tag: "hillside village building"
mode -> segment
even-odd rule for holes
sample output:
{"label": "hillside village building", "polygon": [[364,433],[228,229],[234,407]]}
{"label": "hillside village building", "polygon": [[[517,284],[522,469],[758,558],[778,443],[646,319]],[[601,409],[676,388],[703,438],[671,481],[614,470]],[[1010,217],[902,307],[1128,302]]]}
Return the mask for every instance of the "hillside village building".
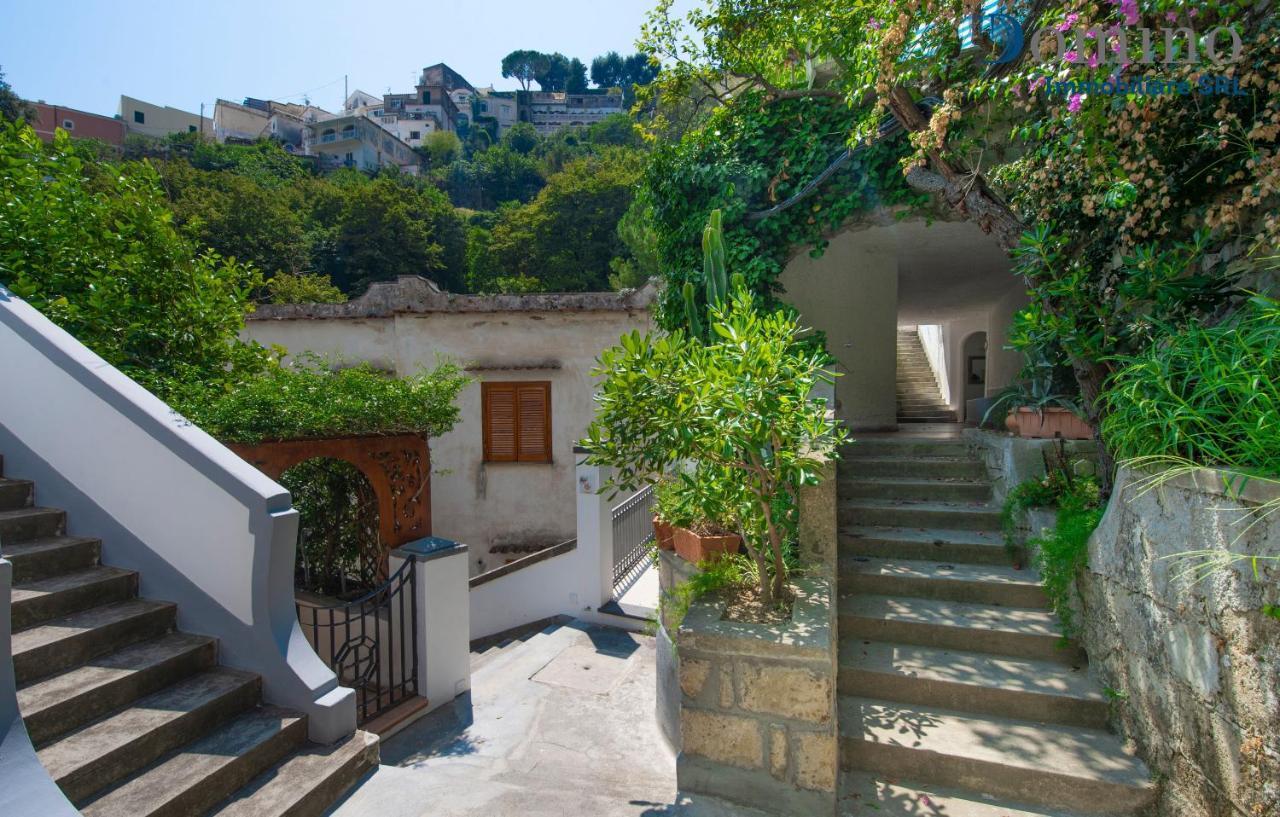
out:
{"label": "hillside village building", "polygon": [[619,88],[596,89],[573,93],[559,92],[523,92],[519,95],[522,102],[519,113],[520,120],[530,122],[542,134],[554,133],[566,127],[577,127],[590,125],[611,115],[623,112],[623,95]]}
{"label": "hillside village building", "polygon": [[176,133],[186,133],[213,134],[213,123],[210,118],[168,106],[157,105],[125,95],[121,95],[118,118],[123,122],[127,133],[156,138],[164,137]]}

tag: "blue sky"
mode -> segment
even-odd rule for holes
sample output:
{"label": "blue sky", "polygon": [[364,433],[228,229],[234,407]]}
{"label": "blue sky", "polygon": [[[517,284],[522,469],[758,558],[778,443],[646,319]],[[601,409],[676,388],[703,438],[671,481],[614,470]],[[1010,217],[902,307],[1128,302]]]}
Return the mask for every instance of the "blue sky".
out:
{"label": "blue sky", "polygon": [[631,53],[642,21],[655,0],[470,0],[375,0],[368,2],[253,0],[0,0],[0,71],[21,96],[110,115],[117,113],[120,93],[196,112],[204,101],[209,116],[216,97],[238,100],[247,96],[300,102],[305,91],[316,104],[333,110],[341,105],[344,73],[352,88],[378,93],[409,90],[422,67],[444,61],[477,86],[515,87],[514,82],[501,79],[500,60],[508,52],[521,48],[561,52],[586,61],[609,50]]}

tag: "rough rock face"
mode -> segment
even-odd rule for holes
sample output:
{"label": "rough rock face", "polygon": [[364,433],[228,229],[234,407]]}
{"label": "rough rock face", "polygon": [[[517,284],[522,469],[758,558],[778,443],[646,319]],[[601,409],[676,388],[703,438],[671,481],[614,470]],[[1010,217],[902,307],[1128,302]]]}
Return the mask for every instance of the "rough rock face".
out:
{"label": "rough rock face", "polygon": [[[1085,644],[1095,671],[1115,694],[1115,724],[1163,780],[1160,817],[1269,817],[1280,814],[1280,621],[1263,613],[1264,605],[1280,605],[1280,513],[1264,516],[1264,504],[1280,501],[1280,486],[1253,481],[1234,491],[1225,487],[1222,473],[1205,469],[1179,476],[1145,493],[1140,477],[1122,468],[1114,500],[1090,542],[1089,569],[1080,582]],[[1243,561],[1202,574],[1206,557],[1225,558],[1229,553],[1260,557],[1256,563]]]}

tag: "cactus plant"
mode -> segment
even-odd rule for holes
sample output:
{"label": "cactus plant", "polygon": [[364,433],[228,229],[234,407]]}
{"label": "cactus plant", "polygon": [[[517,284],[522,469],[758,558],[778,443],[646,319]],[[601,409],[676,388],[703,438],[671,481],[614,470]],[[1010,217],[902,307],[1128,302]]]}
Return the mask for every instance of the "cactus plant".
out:
{"label": "cactus plant", "polygon": [[698,306],[696,302],[694,286],[691,282],[685,282],[682,289],[685,310],[689,328],[690,337],[699,338],[703,337],[703,331]]}
{"label": "cactus plant", "polygon": [[728,280],[726,270],[726,257],[722,226],[722,212],[718,208],[711,212],[703,234],[702,242],[704,258],[704,276],[707,306],[711,308],[721,305],[728,297]]}

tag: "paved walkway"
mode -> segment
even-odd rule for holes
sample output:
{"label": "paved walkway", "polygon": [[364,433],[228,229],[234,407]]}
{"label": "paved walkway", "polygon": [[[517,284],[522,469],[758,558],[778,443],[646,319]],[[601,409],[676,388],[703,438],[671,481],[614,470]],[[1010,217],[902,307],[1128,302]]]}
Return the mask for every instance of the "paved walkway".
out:
{"label": "paved walkway", "polygon": [[655,649],[652,637],[575,623],[541,633],[484,663],[473,675],[471,693],[440,709],[382,744],[382,765],[331,812],[333,817],[505,817],[509,815],[524,817],[725,817],[754,814],[749,810],[712,800],[678,795],[675,789],[675,759],[655,724]]}

